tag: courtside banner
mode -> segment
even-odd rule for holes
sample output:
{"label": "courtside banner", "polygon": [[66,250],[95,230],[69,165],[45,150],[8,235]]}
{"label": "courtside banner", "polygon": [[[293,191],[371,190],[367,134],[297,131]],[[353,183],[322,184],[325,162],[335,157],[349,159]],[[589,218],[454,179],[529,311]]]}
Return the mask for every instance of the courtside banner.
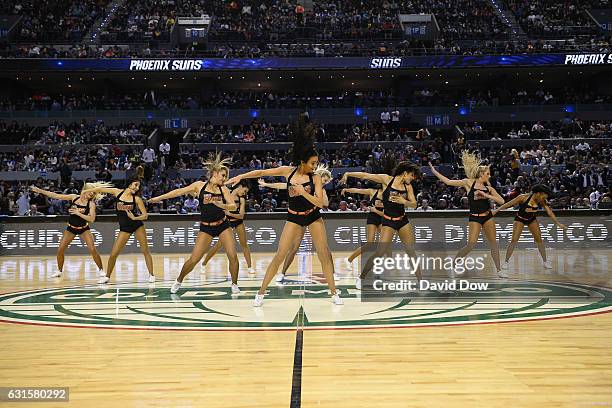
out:
{"label": "courtside banner", "polygon": [[[608,215],[581,216],[557,214],[559,218],[568,228],[564,230],[557,228],[548,217],[539,217],[543,241],[547,247],[559,250],[568,249],[588,251],[607,248],[612,250],[612,217]],[[25,218],[13,218],[8,222],[0,223],[0,256],[18,255],[55,255],[66,226],[65,222],[58,219],[37,217],[46,220],[42,222],[19,222]],[[199,230],[199,224],[195,215],[165,217],[161,216],[151,217],[145,224],[149,244],[153,253],[191,253]],[[433,212],[431,217],[424,217],[424,213],[411,219],[418,247],[424,251],[455,250],[465,245],[468,231],[466,217],[435,217]],[[367,240],[365,218],[343,217],[339,213],[324,217],[329,246],[332,251],[351,251]],[[260,213],[252,220],[247,213],[245,224],[250,249],[255,252],[273,252],[277,250],[282,230],[285,222],[282,216],[262,218]],[[99,216],[97,221],[91,226],[96,245],[101,254],[109,254],[118,231],[118,225],[114,216]],[[512,234],[513,218],[509,216],[496,217],[498,240],[503,251]],[[525,227],[517,248],[535,248],[533,237]],[[67,254],[87,254],[87,249],[78,237],[72,243]],[[307,230],[299,248],[303,252],[314,251],[311,235]],[[123,252],[140,252],[137,242],[132,235]],[[477,249],[487,250],[488,246],[481,235]]]}
{"label": "courtside banner", "polygon": [[464,55],[442,56],[363,57],[321,58],[304,57],[300,58],[265,58],[255,59],[233,58],[173,58],[159,59],[151,58],[84,59],[8,59],[0,60],[0,71],[16,71],[20,72],[37,71],[100,71],[141,72],[183,72],[271,70],[333,69],[388,70],[406,69],[500,67],[541,66],[559,66],[612,65],[612,53],[594,53],[590,54],[532,54],[510,55],[488,55],[474,56]]}

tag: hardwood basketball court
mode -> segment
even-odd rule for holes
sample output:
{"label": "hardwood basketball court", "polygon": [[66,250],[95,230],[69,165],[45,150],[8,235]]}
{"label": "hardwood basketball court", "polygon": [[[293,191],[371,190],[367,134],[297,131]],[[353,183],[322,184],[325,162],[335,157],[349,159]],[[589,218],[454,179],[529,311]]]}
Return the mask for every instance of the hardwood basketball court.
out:
{"label": "hardwood basketball court", "polygon": [[[49,278],[55,265],[54,257],[0,257],[0,330],[3,342],[0,373],[4,386],[26,387],[70,387],[69,403],[48,403],[44,406],[107,407],[279,407],[295,406],[400,407],[552,407],[601,406],[612,402],[612,328],[609,251],[599,254],[596,261],[587,261],[576,251],[552,251],[553,273],[542,272],[536,251],[517,251],[506,289],[513,296],[490,298],[437,294],[412,299],[403,305],[396,302],[363,302],[354,288],[353,280],[341,261],[346,253],[335,254],[345,306],[331,305],[317,259],[311,255],[298,256],[285,285],[272,284],[263,307],[257,310],[250,305],[271,254],[253,254],[258,275],[250,278],[241,267],[240,296],[230,297],[224,254],[217,255],[204,274],[197,267],[175,297],[168,290],[187,254],[154,256],[159,283],[146,284],[146,270],[140,255],[122,254],[111,284],[98,287],[92,261],[86,256],[68,256],[63,278]],[[3,403],[3,406],[27,407],[29,403]],[[567,272],[585,270],[578,278]],[[501,284],[492,278],[491,285]]]}

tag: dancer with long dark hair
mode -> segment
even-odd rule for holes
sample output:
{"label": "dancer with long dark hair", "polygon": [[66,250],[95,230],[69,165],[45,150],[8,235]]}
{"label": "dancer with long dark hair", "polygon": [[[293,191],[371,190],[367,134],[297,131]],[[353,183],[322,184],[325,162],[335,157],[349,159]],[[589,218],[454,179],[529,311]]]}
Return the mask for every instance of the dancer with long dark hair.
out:
{"label": "dancer with long dark hair", "polygon": [[[384,208],[379,242],[373,256],[367,260],[360,275],[356,280],[356,288],[361,289],[362,281],[373,267],[374,259],[384,256],[390,250],[393,237],[397,233],[405,248],[406,253],[411,257],[416,258],[416,252],[414,248],[415,240],[414,231],[406,214],[406,208],[416,208],[417,203],[411,182],[420,177],[420,168],[416,165],[409,162],[400,162],[393,170],[392,175],[384,174],[374,174],[363,172],[348,172],[343,175],[341,183],[346,184],[348,178],[358,178],[381,184],[383,189],[382,200]],[[421,278],[420,269],[415,271],[417,279]]]}
{"label": "dancer with long dark hair", "polygon": [[200,230],[190,257],[183,265],[180,273],[170,289],[171,293],[176,293],[180,288],[185,277],[191,272],[201,259],[215,237],[219,237],[219,240],[225,249],[228,260],[232,283],[231,288],[233,294],[238,294],[240,291],[238,287],[238,271],[239,265],[235,246],[235,242],[231,227],[225,211],[234,211],[237,207],[235,201],[228,188],[224,186],[229,173],[228,164],[230,163],[229,159],[222,159],[220,153],[210,156],[206,163],[208,182],[197,181],[188,186],[173,190],[165,194],[153,198],[148,202],[155,203],[164,200],[185,195],[198,196],[201,214]]}
{"label": "dancer with long dark hair", "polygon": [[155,280],[152,257],[148,244],[145,228],[143,223],[148,217],[146,206],[141,196],[142,188],[142,182],[144,178],[144,167],[138,166],[135,172],[127,181],[125,189],[121,189],[112,187],[96,187],[88,191],[104,193],[115,196],[116,200],[115,208],[119,224],[119,233],[113,245],[108,261],[106,275],[99,278],[98,283],[104,284],[109,281],[114,269],[117,259],[132,234],[137,239],[149,273],[149,282],[154,284]]}
{"label": "dancer with long dark hair", "polygon": [[506,251],[505,260],[502,264],[502,270],[508,269],[508,264],[515,247],[519,240],[524,227],[527,226],[533,237],[543,261],[544,268],[549,269],[553,268],[551,260],[547,260],[546,249],[542,239],[540,227],[537,217],[537,213],[539,209],[544,209],[548,215],[559,228],[564,229],[568,228],[564,224],[560,223],[546,201],[551,194],[551,190],[546,186],[541,184],[533,186],[531,193],[521,194],[492,212],[494,216],[499,212],[509,208],[518,206],[518,212],[515,217],[513,225],[513,231],[511,240]]}
{"label": "dancer with long dark hair", "polygon": [[489,244],[491,254],[499,277],[506,278],[507,274],[501,269],[499,251],[496,234],[496,226],[491,209],[490,199],[500,205],[504,205],[504,200],[489,183],[491,177],[489,165],[484,165],[479,155],[463,150],[461,157],[461,163],[467,177],[460,180],[453,180],[449,179],[437,171],[431,163],[429,163],[431,171],[440,181],[449,186],[464,188],[467,193],[469,204],[469,216],[468,225],[469,229],[467,245],[460,249],[455,257],[462,258],[468,255],[476,245],[481,229]]}
{"label": "dancer with long dark hair", "polygon": [[[307,227],[303,227],[301,235],[296,240],[292,249],[287,257],[285,258],[281,272],[277,275],[276,280],[278,282],[283,282],[285,278],[287,270],[293,262],[293,261],[298,251]],[[314,171],[314,175],[319,175],[321,178],[323,186],[329,183],[332,179],[332,175],[325,164],[319,164]],[[261,179],[259,181],[259,185],[266,188],[270,188],[278,190],[287,190],[287,183],[268,183]],[[329,200],[325,189],[323,189],[323,208],[327,208],[329,204]],[[331,252],[328,250],[328,256],[331,260]],[[334,267],[334,278],[337,278]],[[332,268],[334,266],[332,260]]]}
{"label": "dancer with long dark hair", "polygon": [[90,230],[90,224],[94,222],[96,218],[96,203],[102,197],[103,193],[88,191],[97,187],[112,187],[112,184],[100,182],[93,183],[84,183],[83,188],[80,194],[61,194],[41,189],[35,186],[30,187],[31,191],[41,194],[53,199],[68,201],[70,202],[69,211],[69,217],[66,229],[63,234],[58,249],[56,257],[59,270],[50,276],[57,278],[62,276],[65,256],[65,251],[77,235],[86,245],[88,250],[99,270],[99,275],[104,277],[104,270],[101,258],[95,246],[93,236]]}
{"label": "dancer with long dark hair", "polygon": [[315,128],[309,121],[306,115],[302,114],[293,128],[290,134],[293,139],[292,158],[293,165],[261,170],[252,171],[236,176],[229,180],[228,184],[234,185],[246,178],[256,178],[276,176],[285,178],[287,182],[288,197],[288,216],[279,241],[278,249],[268,267],[260,289],[256,295],[254,302],[254,306],[258,307],[262,305],[266,289],[278,270],[281,264],[291,252],[304,227],[309,227],[317,255],[322,267],[323,274],[329,286],[333,303],[339,305],[344,303],[337,292],[333,276],[333,262],[327,254],[329,251],[325,226],[319,210],[324,206],[322,182],[321,177],[314,174],[319,157],[314,145]]}

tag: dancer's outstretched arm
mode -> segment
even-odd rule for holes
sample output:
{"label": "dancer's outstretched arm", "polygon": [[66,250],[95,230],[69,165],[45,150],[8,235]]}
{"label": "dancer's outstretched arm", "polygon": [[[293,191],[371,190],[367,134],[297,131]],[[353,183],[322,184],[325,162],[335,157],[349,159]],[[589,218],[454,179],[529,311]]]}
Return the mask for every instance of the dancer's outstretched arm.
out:
{"label": "dancer's outstretched arm", "polygon": [[279,166],[281,167],[259,170],[255,170],[241,174],[240,174],[229,179],[224,183],[227,185],[235,185],[244,179],[251,178],[256,178],[276,176],[288,177],[295,167],[289,166]]}
{"label": "dancer's outstretched arm", "polygon": [[449,186],[460,187],[465,187],[470,179],[452,180],[450,179],[438,172],[435,168],[430,162],[429,166],[433,174],[441,181],[445,184]]}
{"label": "dancer's outstretched arm", "polygon": [[44,195],[50,198],[55,199],[67,201],[71,201],[75,199],[80,195],[76,194],[61,194],[41,189],[35,186],[30,186],[30,190],[33,192]]}

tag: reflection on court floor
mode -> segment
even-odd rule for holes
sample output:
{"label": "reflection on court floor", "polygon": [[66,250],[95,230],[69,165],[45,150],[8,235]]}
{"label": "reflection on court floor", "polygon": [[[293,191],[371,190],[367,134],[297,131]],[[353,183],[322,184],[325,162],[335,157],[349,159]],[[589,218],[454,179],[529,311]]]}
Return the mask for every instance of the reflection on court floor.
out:
{"label": "reflection on court floor", "polygon": [[[555,267],[551,270],[544,269],[538,251],[529,249],[517,251],[511,260],[509,273],[512,278],[523,278],[527,276],[544,277],[567,277],[586,278],[586,282],[592,282],[589,277],[594,279],[607,277],[612,265],[612,250],[586,251],[553,251],[548,255]],[[0,279],[28,281],[38,281],[47,279],[53,282],[59,281],[50,277],[57,269],[56,258],[51,256],[37,257],[16,257],[6,256],[0,258]],[[127,254],[119,257],[112,279],[118,282],[132,282],[145,281],[148,275],[144,259],[137,254]],[[97,276],[97,267],[90,257],[82,255],[66,257],[62,281],[66,282],[87,279],[95,280]],[[154,255],[155,275],[161,280],[173,280],[179,273],[182,265],[190,255],[186,254],[159,255]],[[217,254],[205,268],[198,264],[187,280],[203,280],[227,276],[228,264],[224,254]],[[298,253],[293,264],[289,270],[289,275],[308,277],[321,274],[321,268],[316,255],[309,253]],[[349,269],[345,260],[347,253],[336,253],[334,260],[335,270],[342,278],[355,277],[360,266],[359,257],[353,263],[353,268]],[[262,277],[273,256],[270,252],[253,254],[253,266],[257,272],[255,276]],[[253,277],[246,273],[246,263],[239,253],[240,269],[240,278]],[[493,266],[489,259],[488,268],[494,277]],[[490,258],[488,252],[481,251],[486,260]]]}

